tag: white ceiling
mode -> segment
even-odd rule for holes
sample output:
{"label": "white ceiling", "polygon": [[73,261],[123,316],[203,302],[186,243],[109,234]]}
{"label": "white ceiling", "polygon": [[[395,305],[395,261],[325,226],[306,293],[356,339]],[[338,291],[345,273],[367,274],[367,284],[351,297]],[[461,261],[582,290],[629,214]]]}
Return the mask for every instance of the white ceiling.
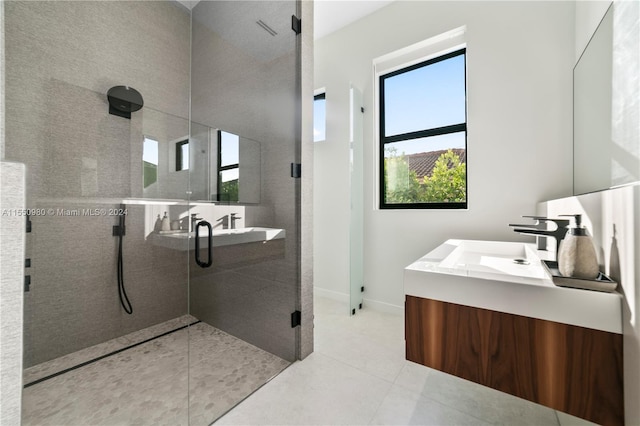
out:
{"label": "white ceiling", "polygon": [[391,3],[394,0],[314,0],[314,39],[319,39],[348,25],[360,19]]}
{"label": "white ceiling", "polygon": [[[395,0],[314,0],[314,39],[318,39],[338,30],[364,17],[389,4]],[[200,0],[176,0],[191,10]]]}

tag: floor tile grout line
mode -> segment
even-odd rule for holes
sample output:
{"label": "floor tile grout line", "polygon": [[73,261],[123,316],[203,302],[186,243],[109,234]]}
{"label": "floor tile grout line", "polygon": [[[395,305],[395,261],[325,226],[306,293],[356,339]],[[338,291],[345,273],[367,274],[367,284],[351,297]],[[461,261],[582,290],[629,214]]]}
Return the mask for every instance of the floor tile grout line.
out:
{"label": "floor tile grout line", "polygon": [[[374,379],[382,381],[388,385],[388,388],[384,396],[379,403],[375,409],[374,414],[365,424],[370,425],[380,408],[384,400],[388,395],[393,387],[394,383],[388,380],[375,375],[369,372],[363,370],[357,367],[347,363],[328,354],[317,350],[313,352],[325,358],[327,358],[344,366],[353,369]],[[297,362],[303,362],[303,360]]]}
{"label": "floor tile grout line", "polygon": [[375,420],[378,413],[384,402],[388,396],[389,396],[393,389],[394,385],[394,383],[390,383],[390,385],[387,390],[384,396],[380,401],[366,425],[372,425],[374,420]]}
{"label": "floor tile grout line", "polygon": [[275,374],[261,385],[255,389],[238,402],[223,413],[221,414],[208,425],[210,426],[214,425],[217,421],[221,420],[224,416],[237,407],[245,401],[250,397],[255,394],[261,389],[274,379],[279,376],[286,370],[296,363],[301,361],[295,361],[284,367],[281,371]]}
{"label": "floor tile grout line", "polygon": [[339,362],[344,365],[352,368],[362,373],[372,377],[383,381],[393,385],[394,382],[387,379],[374,374],[361,368],[357,366],[346,362],[332,355],[317,349],[315,351],[335,361]]}
{"label": "floor tile grout line", "polygon": [[101,360],[149,342],[197,324],[201,322],[200,320],[194,322],[177,328],[163,333],[161,334],[144,340],[97,357],[73,366],[51,374],[23,385],[24,389],[56,377],[91,364]]}
{"label": "floor tile grout line", "polygon": [[[485,424],[492,425],[500,424],[486,418],[480,417],[474,411],[470,410],[463,410],[459,408],[459,406],[445,402],[437,400],[422,393],[399,383],[393,383],[397,386],[406,391],[417,395],[420,400],[437,404],[438,405],[455,411],[465,415],[473,418]],[[553,410],[557,420],[557,424],[552,426],[562,426],[558,418],[556,410]],[[504,394],[520,399],[522,399],[506,393]],[[466,380],[459,378],[457,379]],[[505,392],[497,391],[503,393]],[[469,382],[476,383],[471,381]]]}
{"label": "floor tile grout line", "polygon": [[[433,399],[426,396],[421,393],[400,384],[396,382],[405,367],[404,363],[392,381],[369,372],[358,367],[336,358],[330,354],[322,352],[321,350],[317,349],[317,351],[330,358],[347,366],[355,369],[371,377],[382,380],[390,385],[384,397],[379,403],[372,416],[367,423],[369,425],[373,424],[377,414],[380,410],[384,401],[392,391],[394,386],[397,386],[407,392],[415,395],[419,401],[429,402],[445,408],[453,410],[459,413],[475,419],[485,424],[493,424],[485,419],[479,418],[472,414],[454,407],[448,405]],[[363,337],[373,342],[368,336],[358,332],[350,330],[349,333]],[[405,363],[410,361],[402,359]]]}
{"label": "floor tile grout line", "polygon": [[[393,384],[397,378],[404,367],[404,363],[408,360],[402,357],[403,365],[395,375],[394,379],[390,381],[389,379],[374,374],[356,365],[350,364],[342,360],[341,360],[317,347],[316,347],[315,351],[322,353],[327,356],[346,365],[350,366],[358,370],[371,376],[385,381]],[[348,333],[361,337],[365,339],[372,344],[376,346],[383,347],[385,350],[389,348],[366,335],[355,331],[349,331]],[[386,359],[390,360],[393,358],[388,358]]]}
{"label": "floor tile grout line", "polygon": [[[392,388],[396,386],[406,392],[413,394],[417,396],[418,400],[431,403],[434,403],[442,407],[453,410],[464,415],[471,417],[486,424],[494,424],[487,420],[478,417],[472,414],[434,399],[422,394],[422,393],[403,385],[397,381],[400,376],[406,365],[406,363],[397,375],[392,384]],[[412,361],[404,360],[407,362],[411,362]]]}
{"label": "floor tile grout line", "polygon": [[435,404],[441,407],[448,409],[472,418],[481,422],[487,425],[494,425],[498,424],[489,420],[479,417],[472,413],[460,409],[456,406],[450,405],[427,396],[422,393],[408,388],[400,384],[393,384],[397,386],[406,392],[409,392],[417,396],[418,400],[421,401],[430,403]]}

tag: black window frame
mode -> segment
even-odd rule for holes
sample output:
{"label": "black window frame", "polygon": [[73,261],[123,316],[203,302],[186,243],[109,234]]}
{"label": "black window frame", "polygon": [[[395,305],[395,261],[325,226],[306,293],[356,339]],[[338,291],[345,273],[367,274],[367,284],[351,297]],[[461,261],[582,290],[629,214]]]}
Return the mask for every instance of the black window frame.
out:
{"label": "black window frame", "polygon": [[[467,164],[468,160],[467,149],[467,113],[466,48],[462,48],[443,55],[384,74],[379,75],[379,203],[379,209],[468,209],[468,174]],[[389,143],[462,132],[463,130],[465,135],[465,192],[466,196],[464,202],[398,203],[385,203],[386,188],[384,164],[385,156],[385,145]],[[463,123],[421,130],[390,136],[385,136],[385,109],[384,84],[386,79],[401,74],[431,65],[460,55],[464,56],[465,119]]]}
{"label": "black window frame", "polygon": [[185,168],[182,168],[183,159],[182,150],[183,145],[188,145],[190,140],[186,139],[175,143],[176,151],[175,150],[176,166],[175,171],[180,171],[189,170],[190,164]]}
{"label": "black window frame", "polygon": [[[217,180],[217,188],[216,201],[221,202],[239,202],[239,200],[222,199],[222,172],[228,170],[239,169],[239,163],[235,163],[224,166],[222,166],[222,130],[217,130],[217,169],[218,173]],[[238,186],[239,184],[239,176],[238,178]]]}
{"label": "black window frame", "polygon": [[[314,143],[326,141],[326,92],[322,92],[315,95],[314,96],[314,110],[315,108],[315,101],[321,100],[325,100],[325,123],[323,123],[325,132],[325,139],[315,140],[315,136],[313,140]],[[314,121],[314,128],[316,124]]]}

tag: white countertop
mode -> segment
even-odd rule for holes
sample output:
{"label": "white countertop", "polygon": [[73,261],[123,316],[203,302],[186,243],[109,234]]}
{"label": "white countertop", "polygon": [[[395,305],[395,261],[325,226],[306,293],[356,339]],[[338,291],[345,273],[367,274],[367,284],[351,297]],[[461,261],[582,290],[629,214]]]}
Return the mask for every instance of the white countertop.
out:
{"label": "white countertop", "polygon": [[[622,297],[618,292],[611,293],[559,287],[554,284],[549,274],[539,278],[525,277],[516,277],[473,270],[464,270],[441,267],[440,263],[464,241],[458,240],[449,240],[405,268],[404,277],[404,293],[408,295],[486,309],[621,334],[622,330]],[[549,253],[536,251],[537,255],[543,259],[548,258]],[[535,252],[535,245],[530,246]]]}

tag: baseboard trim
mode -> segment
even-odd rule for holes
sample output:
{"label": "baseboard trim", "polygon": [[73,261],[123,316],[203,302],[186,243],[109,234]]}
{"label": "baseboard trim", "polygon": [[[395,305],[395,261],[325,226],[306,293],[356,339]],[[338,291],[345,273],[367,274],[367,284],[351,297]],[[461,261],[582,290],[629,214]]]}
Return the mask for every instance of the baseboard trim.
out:
{"label": "baseboard trim", "polygon": [[[388,313],[396,315],[404,315],[404,306],[400,306],[378,301],[371,299],[363,298],[363,309],[371,309],[380,312]],[[350,301],[350,295],[348,294],[322,288],[314,286],[314,296],[322,297],[344,303],[348,305]]]}
{"label": "baseboard trim", "polygon": [[374,300],[365,298],[363,302],[364,308],[369,308],[377,311],[382,312],[388,313],[396,315],[404,315],[404,307]]}
{"label": "baseboard trim", "polygon": [[335,291],[326,289],[320,287],[314,286],[314,296],[318,296],[323,297],[341,302],[348,304],[350,300],[350,295],[348,294]]}

